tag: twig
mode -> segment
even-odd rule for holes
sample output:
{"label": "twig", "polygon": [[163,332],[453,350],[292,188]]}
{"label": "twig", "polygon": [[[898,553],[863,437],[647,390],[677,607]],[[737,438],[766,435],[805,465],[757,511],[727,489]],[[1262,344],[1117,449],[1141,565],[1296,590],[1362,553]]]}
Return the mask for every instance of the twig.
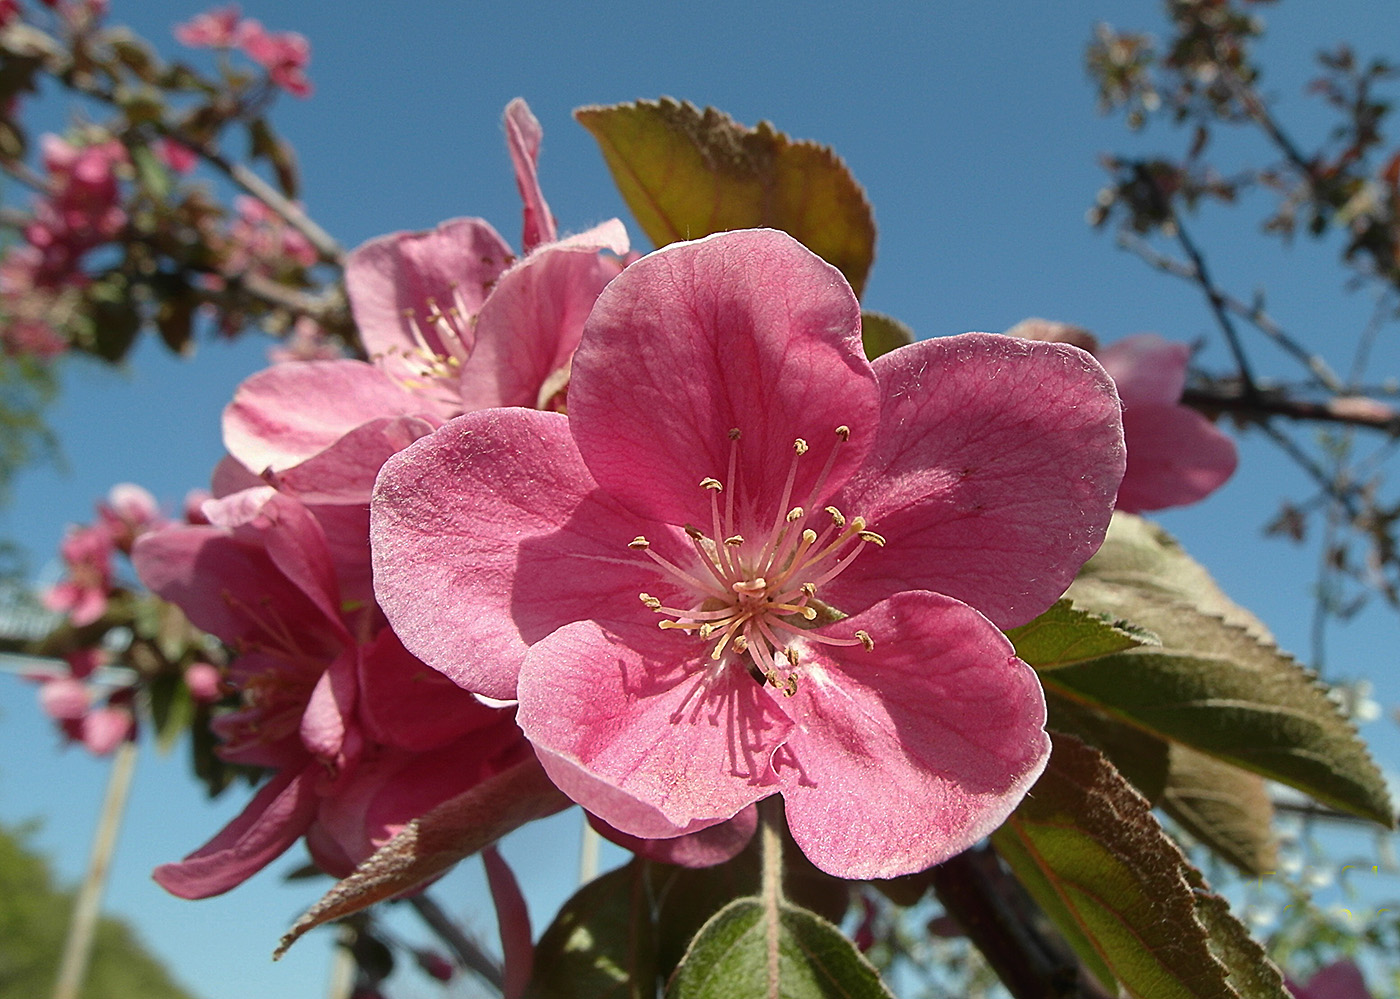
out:
{"label": "twig", "polygon": [[[336,241],[298,206],[244,164],[230,160],[210,145],[162,123],[157,126],[157,131],[194,151],[246,192],[264,202],[288,224],[297,230],[313,245],[324,262],[340,266],[343,261],[343,250]],[[120,106],[113,92],[97,84],[92,77],[75,73],[72,61],[61,43],[39,29],[26,25],[25,41],[45,56],[47,62],[46,69],[58,80],[76,92],[115,107]]]}
{"label": "twig", "polygon": [[1353,490],[1345,488],[1333,480],[1331,476],[1308,455],[1299,448],[1297,444],[1267,421],[1261,421],[1259,426],[1285,453],[1309,475],[1323,491],[1341,505],[1351,519],[1354,520],[1360,516]]}
{"label": "twig", "polygon": [[1182,403],[1209,413],[1228,413],[1242,418],[1262,421],[1272,417],[1280,417],[1292,420],[1336,424],[1383,432],[1395,436],[1400,436],[1400,410],[1368,397],[1344,396],[1316,401],[1296,398],[1281,390],[1261,388],[1253,398],[1246,397],[1238,387],[1231,383],[1212,382],[1202,386],[1189,387],[1183,392]]}
{"label": "twig", "polygon": [[[1343,392],[1345,388],[1341,380],[1319,355],[1310,352],[1290,336],[1259,306],[1247,304],[1223,291],[1215,289],[1222,307],[1248,321],[1283,350],[1302,364],[1318,381],[1322,386],[1332,391]],[[1193,266],[1168,256],[1155,249],[1145,240],[1131,233],[1120,232],[1118,236],[1119,246],[1132,252],[1151,266],[1163,272],[1197,284],[1200,276]]]}
{"label": "twig", "polygon": [[447,946],[451,948],[464,967],[474,972],[500,992],[504,991],[504,976],[500,964],[483,950],[475,941],[423,891],[407,898],[407,902]]}

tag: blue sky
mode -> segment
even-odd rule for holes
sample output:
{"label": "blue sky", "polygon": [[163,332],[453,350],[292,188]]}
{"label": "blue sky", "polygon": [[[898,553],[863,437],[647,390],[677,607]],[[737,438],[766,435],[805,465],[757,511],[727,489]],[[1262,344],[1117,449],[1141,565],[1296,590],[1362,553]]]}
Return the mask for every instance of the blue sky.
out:
{"label": "blue sky", "polygon": [[[456,215],[480,215],[518,243],[519,207],[498,121],[508,99],[524,95],[545,128],[541,181],[564,230],[577,231],[616,214],[631,224],[591,139],[569,116],[575,106],[668,95],[721,108],[749,125],[765,117],[790,135],[833,145],[867,189],[881,234],[864,304],[902,319],[923,336],[1002,329],[1031,314],[1080,323],[1107,340],[1149,329],[1180,340],[1205,339],[1204,364],[1227,364],[1203,306],[1188,288],[1158,276],[1085,225],[1084,215],[1104,177],[1095,160],[1102,150],[1178,149],[1180,138],[1159,125],[1130,138],[1118,120],[1098,117],[1081,58],[1096,21],[1161,31],[1159,4],[1138,0],[1070,0],[1002,5],[956,0],[935,4],[837,3],[387,4],[362,0],[276,4],[251,0],[243,9],[273,29],[299,29],[312,41],[312,100],[283,99],[274,120],[299,151],[308,211],[347,247],[388,231],[425,228]],[[68,523],[89,520],[93,501],[117,481],[139,481],[171,507],[205,479],[220,453],[218,414],[240,380],[264,365],[266,344],[250,338],[235,344],[204,344],[191,362],[175,361],[147,342],[121,372],[70,363],[54,418],[68,468],[27,471],[0,517],[0,534],[23,542],[40,571]],[[278,966],[266,959],[285,924],[312,897],[311,887],[278,885],[291,857],[224,898],[192,904],[168,897],[147,879],[151,866],[189,852],[243,806],[240,791],[207,805],[180,764],[144,752],[108,895],[109,907],[131,917],[192,990],[211,999],[316,995],[323,989],[329,954],[326,933],[303,942]],[[1315,552],[1261,539],[1260,528],[1282,496],[1302,494],[1304,478],[1256,436],[1241,441],[1242,467],[1232,484],[1200,506],[1160,518],[1236,597],[1263,617],[1286,648],[1305,655]],[[70,879],[82,870],[105,777],[105,764],[61,749],[24,683],[0,676],[0,819],[45,818],[37,841]],[[1220,281],[1244,297],[1265,286],[1274,316],[1344,367],[1371,302],[1343,292],[1333,244],[1280,247],[1254,236],[1247,210],[1197,225]],[[1323,4],[1294,2],[1264,8],[1272,29],[1263,49],[1269,88],[1306,143],[1326,124],[1302,94],[1314,49],[1338,41],[1393,43],[1400,20],[1394,5],[1352,0]],[[577,819],[571,814],[508,842],[541,927],[570,889],[575,867]],[[1336,674],[1373,676],[1383,705],[1400,704],[1396,616],[1379,610],[1336,632],[1329,659]],[[113,0],[113,15],[173,54],[170,27],[202,8],[182,0]],[[488,929],[477,867],[469,863],[439,889],[443,903]],[[1367,728],[1381,763],[1394,768],[1400,743],[1391,722]],[[1255,344],[1262,371],[1292,377],[1284,360]],[[1393,331],[1375,370],[1400,372]]]}

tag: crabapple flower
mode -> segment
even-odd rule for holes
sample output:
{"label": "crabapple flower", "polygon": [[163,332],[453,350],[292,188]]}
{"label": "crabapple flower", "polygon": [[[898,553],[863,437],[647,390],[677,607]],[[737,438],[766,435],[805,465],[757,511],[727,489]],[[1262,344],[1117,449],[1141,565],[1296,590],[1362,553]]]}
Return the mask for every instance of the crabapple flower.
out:
{"label": "crabapple flower", "polygon": [[197,15],[190,20],[177,25],[173,30],[174,36],[180,43],[193,48],[206,48],[225,49],[233,47],[236,41],[241,15],[240,7],[235,4],[226,7],[216,8]]}
{"label": "crabapple flower", "polygon": [[1305,986],[1290,981],[1286,982],[1291,993],[1299,999],[1373,999],[1373,995],[1369,990],[1359,967],[1350,959],[1340,959],[1320,969],[1308,980]]}
{"label": "crabapple flower", "polygon": [[572,363],[568,416],[516,408],[479,411],[452,421],[388,461],[376,485],[371,521],[377,598],[413,654],[473,692],[518,700],[518,721],[551,778],[565,793],[624,835],[657,839],[722,823],[758,800],[781,793],[792,835],[815,865],[842,878],[888,877],[924,868],[964,849],[1000,824],[1041,772],[1048,754],[1042,689],[998,629],[1026,623],[1055,601],[1103,539],[1124,464],[1118,397],[1104,369],[1080,349],[979,333],[922,342],[867,362],[861,347],[859,305],[840,273],[780,231],[730,232],[667,247],[629,266],[598,296]]}
{"label": "crabapple flower", "polygon": [[1113,378],[1124,405],[1123,420],[1127,454],[1127,467],[1116,503],[1118,509],[1134,513],[1192,504],[1212,493],[1229,479],[1238,464],[1234,442],[1201,413],[1181,404],[1191,348],[1152,334],[1133,335],[1102,349],[1090,332],[1072,325],[1040,319],[1026,319],[1007,330],[1007,334],[1030,339],[1072,343],[1094,353]]}
{"label": "crabapple flower", "polygon": [[112,532],[105,523],[90,526],[70,527],[59,547],[69,576],[48,590],[43,597],[44,605],[52,610],[66,613],[74,626],[83,627],[96,622],[105,613],[113,582],[111,558],[116,547]]}
{"label": "crabapple flower", "polygon": [[555,242],[555,224],[539,188],[535,170],[540,128],[523,101],[515,100],[506,111],[508,140],[524,205],[526,256],[517,261],[509,246],[484,219],[453,219],[428,232],[396,233],[373,239],[350,253],[346,263],[347,291],[370,363],[348,360],[282,366],[258,373],[243,383],[224,416],[224,443],[235,460],[283,490],[315,503],[366,503],[379,466],[391,454],[461,413],[494,406],[560,408],[567,392],[571,359],[586,319],[600,291],[621,271],[630,248],[624,226],[614,219],[584,233]]}
{"label": "crabapple flower", "polygon": [[[187,675],[192,692],[217,697],[230,688],[242,696],[240,708],[214,718],[222,758],[276,771],[239,816],[207,844],[179,862],[159,867],[155,878],[172,893],[186,898],[205,897],[236,887],[302,837],[320,868],[342,877],[412,819],[524,761],[534,765],[510,709],[489,707],[409,655],[372,604],[346,599],[329,534],[306,506],[265,486],[206,502],[207,525],[172,526],[141,536],[132,558],[144,582],[163,598],[179,605],[194,623],[223,640],[236,654],[224,677],[199,677],[193,665]],[[538,815],[557,810],[567,803],[554,791],[538,802]],[[368,542],[361,524],[358,535],[361,548]]]}

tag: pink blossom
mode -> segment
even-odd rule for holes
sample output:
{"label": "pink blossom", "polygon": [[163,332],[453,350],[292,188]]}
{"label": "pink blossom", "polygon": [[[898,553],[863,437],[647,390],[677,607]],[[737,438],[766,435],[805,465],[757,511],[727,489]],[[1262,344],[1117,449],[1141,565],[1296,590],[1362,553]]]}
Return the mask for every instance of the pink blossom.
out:
{"label": "pink blossom", "polygon": [[520,724],[555,784],[621,833],[649,839],[716,825],[770,794],[782,793],[792,836],[817,866],[841,877],[887,877],[924,868],[962,850],[999,825],[1040,773],[1048,753],[1042,690],[999,630],[1026,622],[1052,604],[1102,540],[1124,464],[1118,399],[1105,372],[1082,350],[977,333],[924,342],[865,361],[857,300],[838,272],[782,232],[731,232],[668,247],[628,267],[598,296],[572,363],[568,416],[509,407],[466,414],[387,461],[376,488],[371,525],[377,594],[391,622],[414,654],[473,692],[518,700]]}
{"label": "pink blossom", "polygon": [[117,236],[127,221],[120,201],[117,168],[129,162],[124,146],[116,139],[77,147],[50,133],[41,139],[44,166],[49,171],[48,194],[35,203],[32,219],[24,230],[26,241],[39,253],[39,263],[34,272],[35,284],[51,287],[82,279],[78,271],[79,258],[90,249]]}
{"label": "pink blossom", "polygon": [[1077,326],[1029,318],[1006,331],[1010,335],[1055,342],[1070,342],[1094,352],[1114,380],[1124,405],[1123,421],[1127,452],[1127,467],[1117,499],[1117,507],[1130,513],[1187,505],[1201,500],[1225,483],[1237,467],[1237,453],[1233,441],[1200,413],[1179,403],[1185,386],[1190,347],[1150,334],[1129,337],[1101,349],[1092,335]]}
{"label": "pink blossom", "polygon": [[136,538],[149,531],[163,526],[166,520],[155,499],[147,489],[131,483],[120,483],[111,488],[105,502],[99,503],[97,509],[99,520],[107,529],[116,548],[129,553]]}
{"label": "pink blossom", "polygon": [[[184,860],[157,869],[156,880],[181,897],[205,897],[235,887],[303,837],[319,867],[343,877],[413,818],[503,772],[530,763],[530,751],[514,721],[514,709],[489,707],[407,654],[372,602],[347,599],[336,546],[351,546],[357,533],[332,516],[329,523],[343,535],[334,542],[314,512],[296,500],[263,486],[205,503],[209,525],[173,526],[143,535],[132,556],[142,580],[163,598],[178,604],[195,624],[220,638],[237,653],[223,680],[244,698],[240,708],[215,717],[221,755],[231,761],[272,768],[276,773],[231,824]],[[552,798],[538,803],[539,815],[563,807]],[[361,549],[368,543],[362,519],[357,534]]]}
{"label": "pink blossom", "polygon": [[46,360],[56,357],[66,352],[69,346],[67,340],[56,330],[45,321],[29,318],[19,318],[0,324],[0,344],[6,357],[27,357]]}
{"label": "pink blossom", "polygon": [[132,740],[135,735],[135,717],[127,705],[109,705],[94,709],[82,718],[80,732],[80,739],[86,748],[95,755],[103,756],[113,752],[122,742]]}
{"label": "pink blossom", "polygon": [[183,175],[192,172],[200,161],[197,153],[186,146],[168,138],[163,137],[156,146],[157,154],[167,167],[176,173]]}
{"label": "pink blossom", "polygon": [[291,333],[282,343],[268,351],[269,360],[275,364],[301,361],[324,360],[335,360],[343,357],[343,352],[338,343],[331,339],[317,321],[308,316],[300,316],[295,322]]}
{"label": "pink blossom", "polygon": [[[625,228],[615,219],[578,236],[541,245],[518,262],[496,230],[479,218],[449,220],[430,232],[392,234],[369,241],[348,255],[346,270],[347,291],[371,363],[347,360],[276,367],[250,377],[239,389],[224,418],[224,442],[234,459],[281,489],[315,503],[364,503],[383,460],[454,416],[490,406],[560,407],[567,392],[571,358],[587,316],[601,289],[620,272],[629,249]],[[539,144],[516,134],[518,176],[526,207],[527,230],[552,236],[553,223],[536,188],[532,163]],[[534,120],[522,101],[515,101],[506,115],[516,133]]]}
{"label": "pink blossom", "polygon": [[173,30],[174,36],[180,43],[190,47],[227,49],[233,47],[241,15],[239,6],[235,4],[224,7],[216,8],[197,15],[187,22],[177,25]]}
{"label": "pink blossom", "polygon": [[1320,969],[1302,986],[1291,981],[1287,982],[1290,992],[1299,999],[1373,999],[1373,995],[1366,986],[1365,980],[1358,966],[1350,959],[1340,959]]}
{"label": "pink blossom", "polygon": [[317,251],[303,235],[292,228],[274,211],[259,199],[243,195],[234,198],[235,218],[230,226],[228,236],[230,243],[226,265],[233,271],[253,269],[260,273],[273,275],[289,268],[307,268],[315,264],[318,258]]}
{"label": "pink blossom", "polygon": [[111,532],[105,525],[98,524],[90,527],[70,527],[60,546],[60,553],[68,572],[68,577],[48,590],[42,599],[49,609],[66,613],[75,626],[82,627],[95,622],[105,613],[112,586],[111,556],[116,547]]}
{"label": "pink blossom", "polygon": [[311,95],[312,87],[305,73],[310,57],[309,41],[299,33],[291,32],[270,33],[265,30],[258,20],[248,19],[238,24],[236,31],[238,44],[245,53],[267,71],[272,82],[297,97],[305,98]]}
{"label": "pink blossom", "polygon": [[40,706],[51,719],[62,722],[80,720],[87,714],[91,706],[91,693],[87,685],[77,678],[67,677],[44,679],[39,690]]}
{"label": "pink blossom", "polygon": [[184,680],[192,698],[198,703],[215,703],[223,697],[222,678],[220,670],[212,664],[205,662],[196,662],[189,665],[184,672]]}

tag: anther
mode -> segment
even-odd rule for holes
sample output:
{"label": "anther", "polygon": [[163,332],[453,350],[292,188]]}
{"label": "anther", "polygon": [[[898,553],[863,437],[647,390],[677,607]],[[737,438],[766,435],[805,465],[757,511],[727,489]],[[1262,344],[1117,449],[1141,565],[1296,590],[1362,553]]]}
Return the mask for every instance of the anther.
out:
{"label": "anther", "polygon": [[787,514],[786,518],[787,522],[792,523],[802,519],[805,515],[805,511],[799,506],[794,508]]}
{"label": "anther", "polygon": [[851,432],[849,427],[845,425],[840,425],[835,430],[836,435],[844,442],[849,440]]}
{"label": "anther", "polygon": [[804,582],[799,588],[802,593],[810,599],[815,598],[816,588],[815,584],[808,582]]}
{"label": "anther", "polygon": [[722,483],[718,480],[712,477],[707,477],[700,482],[701,488],[713,490],[720,493],[723,489]]}
{"label": "anther", "polygon": [[737,534],[724,539],[724,545],[733,547],[743,544],[745,540],[743,536]]}
{"label": "anther", "polygon": [[684,528],[685,533],[693,540],[698,541],[704,539],[705,535],[697,528],[691,525],[686,525]]}
{"label": "anther", "polygon": [[742,654],[747,650],[748,642],[744,635],[738,634],[733,639],[731,644],[736,654]]}
{"label": "anther", "polygon": [[843,514],[835,506],[828,506],[823,509],[831,518],[835,526],[839,529],[844,528],[846,524],[846,520]]}
{"label": "anther", "polygon": [[803,541],[809,546],[815,543],[818,537],[816,532],[809,528],[803,531],[802,536]]}
{"label": "anther", "polygon": [[886,543],[885,538],[877,533],[867,530],[857,532],[857,536],[867,542],[874,544],[879,547],[884,547]]}
{"label": "anther", "polygon": [[874,642],[869,633],[863,630],[857,630],[854,635],[860,642],[863,647],[866,651],[871,651],[874,647]]}
{"label": "anther", "polygon": [[796,648],[790,646],[784,650],[784,654],[788,660],[792,668],[796,669],[799,665],[800,657]]}
{"label": "anther", "polygon": [[640,593],[639,597],[642,603],[650,609],[654,611],[660,611],[662,604],[658,598],[646,593]]}
{"label": "anther", "polygon": [[697,635],[702,639],[708,639],[713,633],[714,627],[712,623],[707,622],[702,624],[701,624],[697,631]]}
{"label": "anther", "polygon": [[741,432],[739,428],[731,428],[728,432],[729,439],[735,441],[739,440],[741,436]]}
{"label": "anther", "polygon": [[650,545],[649,541],[643,536],[638,536],[627,544],[630,549],[639,551],[648,549]]}
{"label": "anther", "polygon": [[797,438],[794,442],[794,449],[796,454],[800,456],[804,454],[809,450],[809,446],[805,440],[801,438]]}

